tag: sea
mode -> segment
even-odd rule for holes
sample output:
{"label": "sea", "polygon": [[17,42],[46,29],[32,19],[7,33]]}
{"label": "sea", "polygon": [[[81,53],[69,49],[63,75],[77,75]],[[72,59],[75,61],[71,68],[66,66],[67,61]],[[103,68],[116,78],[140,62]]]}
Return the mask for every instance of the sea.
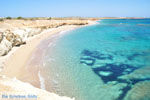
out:
{"label": "sea", "polygon": [[73,30],[56,34],[41,42],[37,49],[41,53],[34,54],[29,60],[29,64],[34,62],[39,68],[38,74],[42,90],[43,89],[55,93],[61,96],[67,96],[73,98],[76,100],[150,100],[150,19],[104,19],[97,21],[97,24],[83,27]]}

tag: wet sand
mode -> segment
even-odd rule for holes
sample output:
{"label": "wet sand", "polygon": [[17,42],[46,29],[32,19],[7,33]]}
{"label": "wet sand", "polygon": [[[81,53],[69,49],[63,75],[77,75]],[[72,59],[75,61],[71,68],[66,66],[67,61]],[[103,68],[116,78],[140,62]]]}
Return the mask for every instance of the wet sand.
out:
{"label": "wet sand", "polygon": [[[40,43],[41,41],[46,39],[55,34],[59,33],[63,31],[67,31],[75,29],[80,27],[82,26],[74,25],[66,25],[57,28],[53,28],[45,30],[40,34],[33,37],[29,38],[26,44],[19,47],[16,47],[12,49],[8,55],[6,55],[4,63],[4,67],[0,73],[1,77],[3,77],[5,80],[4,76],[6,76],[10,78],[11,79],[15,78],[23,82],[32,83],[30,84],[38,88],[42,88],[41,85],[41,79],[39,78],[40,74],[38,71],[39,71],[38,67],[34,66],[26,66],[28,62],[28,60],[31,56],[35,49]],[[94,20],[93,22],[92,20],[90,24],[89,22],[89,25],[95,24]],[[39,57],[43,55],[38,50]],[[8,87],[6,86],[5,86],[0,83],[0,87]],[[1,94],[5,89],[8,90],[5,88],[0,91]],[[22,86],[20,89],[23,88]],[[30,71],[29,69],[30,67]]]}

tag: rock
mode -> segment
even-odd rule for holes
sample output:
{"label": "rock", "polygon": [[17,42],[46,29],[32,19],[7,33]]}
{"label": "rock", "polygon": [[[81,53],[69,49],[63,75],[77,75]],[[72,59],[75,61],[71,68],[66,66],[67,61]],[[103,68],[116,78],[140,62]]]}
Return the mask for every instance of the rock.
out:
{"label": "rock", "polygon": [[7,30],[4,34],[5,34],[6,39],[12,43],[12,45],[15,40],[15,35],[11,32],[9,31],[11,30]]}
{"label": "rock", "polygon": [[12,47],[17,46],[21,46],[19,45],[25,44],[28,38],[29,37],[39,34],[42,32],[42,29],[38,28],[39,29],[35,28],[26,28],[25,29],[21,29],[7,30],[3,31],[5,32],[0,32],[0,56],[4,56],[5,55],[10,51]]}
{"label": "rock", "polygon": [[26,43],[25,41],[22,41],[22,37],[21,39],[19,35],[16,35],[13,45],[14,46],[19,46]]}
{"label": "rock", "polygon": [[5,55],[10,51],[12,47],[12,43],[9,41],[4,37],[0,44],[0,56],[4,56]]}
{"label": "rock", "polygon": [[42,29],[38,28],[34,28],[32,29],[28,29],[28,32],[27,37],[31,37],[35,35],[40,34],[42,31]]}
{"label": "rock", "polygon": [[[10,22],[5,21],[4,23],[1,23],[0,28],[0,56],[5,55],[10,51],[8,50],[12,50],[10,49],[15,46],[19,46],[26,43],[26,42],[28,38],[41,33],[44,30],[50,28],[56,28],[60,26],[67,25],[82,25],[87,24],[87,21],[75,20],[55,20],[51,21],[43,20],[30,21],[26,21],[22,20],[23,21],[17,20],[11,20]],[[87,61],[87,63],[90,63],[94,61],[92,61]]]}
{"label": "rock", "polygon": [[0,72],[3,70],[4,66],[4,62],[1,58],[0,60]]}
{"label": "rock", "polygon": [[15,39],[16,39],[17,44],[21,44],[20,45],[25,43],[27,39],[28,33],[29,32],[25,30],[27,29],[17,29],[12,31],[16,37]]}
{"label": "rock", "polygon": [[8,30],[5,32],[5,36],[7,40],[11,42],[13,47],[16,46],[18,46],[25,43],[26,42],[23,42],[21,37],[17,34],[12,33],[10,30]]}
{"label": "rock", "polygon": [[143,82],[137,83],[137,84],[133,86],[133,87],[128,93],[124,100],[150,100],[150,81],[145,81]]}
{"label": "rock", "polygon": [[0,32],[0,44],[3,38],[3,34],[4,33]]}

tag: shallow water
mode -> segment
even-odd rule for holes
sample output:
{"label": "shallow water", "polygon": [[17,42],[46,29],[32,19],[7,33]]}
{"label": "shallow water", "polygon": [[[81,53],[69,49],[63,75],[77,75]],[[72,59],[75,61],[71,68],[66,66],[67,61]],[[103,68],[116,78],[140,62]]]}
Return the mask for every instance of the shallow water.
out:
{"label": "shallow water", "polygon": [[150,19],[121,19],[115,20],[115,19],[100,20],[98,25],[88,26],[78,29],[72,31],[67,34],[59,35],[53,37],[48,40],[44,40],[48,42],[41,43],[42,45],[46,45],[46,49],[44,46],[44,54],[41,59],[40,63],[42,63],[41,71],[40,71],[45,80],[45,86],[46,90],[54,92],[58,94],[76,98],[76,100],[149,100],[150,96],[150,34]]}

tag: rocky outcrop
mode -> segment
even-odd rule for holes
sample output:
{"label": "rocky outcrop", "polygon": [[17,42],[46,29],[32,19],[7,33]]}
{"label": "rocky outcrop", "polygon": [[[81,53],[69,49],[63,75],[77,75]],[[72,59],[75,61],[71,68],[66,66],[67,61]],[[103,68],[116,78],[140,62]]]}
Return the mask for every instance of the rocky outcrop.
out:
{"label": "rocky outcrop", "polygon": [[10,30],[6,30],[2,32],[0,32],[0,56],[4,56],[5,55],[10,51],[12,47],[19,46],[26,43],[26,42],[28,38],[41,33],[42,31],[42,29],[38,28],[26,28],[24,29],[20,29]]}
{"label": "rocky outcrop", "polygon": [[17,34],[15,34],[9,30],[5,30],[7,31],[1,32],[0,39],[0,56],[3,56],[7,54],[11,49],[11,48],[15,46],[19,46],[25,43],[25,41],[23,41],[23,39]]}
{"label": "rocky outcrop", "polygon": [[3,34],[4,33],[0,32],[0,44],[3,38]]}
{"label": "rocky outcrop", "polygon": [[15,34],[13,33],[9,30],[8,29],[5,33],[4,31],[4,35],[8,41],[12,43],[12,48],[14,46],[18,46],[24,44],[26,42],[24,41],[23,41],[21,37],[20,38],[19,34]]}
{"label": "rocky outcrop", "polygon": [[38,28],[34,28],[30,29],[32,28],[28,29],[30,28],[26,29],[26,32],[28,32],[27,37],[31,37],[35,35],[40,34],[43,30],[44,29]]}
{"label": "rocky outcrop", "polygon": [[55,28],[66,25],[85,25],[89,23],[87,20],[37,20],[33,21],[17,20],[7,20],[0,23],[0,56],[3,56],[7,54],[13,47],[23,45],[21,44],[25,44],[28,38],[41,33],[43,30],[51,28]]}
{"label": "rocky outcrop", "polygon": [[0,45],[0,56],[4,56],[5,55],[10,51],[12,47],[12,43],[5,38],[7,37],[4,37],[1,42]]}

